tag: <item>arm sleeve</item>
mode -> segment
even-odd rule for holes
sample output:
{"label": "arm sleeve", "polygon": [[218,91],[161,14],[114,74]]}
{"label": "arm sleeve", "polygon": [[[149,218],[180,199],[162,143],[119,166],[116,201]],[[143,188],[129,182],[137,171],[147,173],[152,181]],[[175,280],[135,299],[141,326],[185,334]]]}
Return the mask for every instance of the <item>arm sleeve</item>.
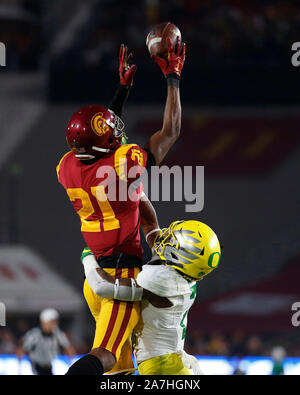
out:
{"label": "arm sleeve", "polygon": [[89,285],[95,294],[104,298],[112,298],[123,301],[140,301],[142,298],[143,288],[136,288],[135,280],[132,281],[132,286],[119,285],[117,279],[114,284],[109,282],[104,279],[97,273],[96,268],[87,272],[86,279]]}
{"label": "arm sleeve", "polygon": [[119,85],[119,86],[115,94],[115,95],[109,105],[109,109],[113,111],[114,113],[120,117],[122,116],[123,107],[126,102],[129,95],[130,89],[130,87],[121,85]]}
{"label": "arm sleeve", "polygon": [[132,281],[131,286],[119,285],[119,280],[115,280],[115,283],[108,282],[108,281],[100,276],[97,271],[99,267],[94,255],[87,255],[82,261],[84,268],[86,279],[89,285],[95,294],[104,298],[112,298],[120,300],[129,301],[137,301],[142,299],[142,288],[137,288],[135,280],[133,278]]}

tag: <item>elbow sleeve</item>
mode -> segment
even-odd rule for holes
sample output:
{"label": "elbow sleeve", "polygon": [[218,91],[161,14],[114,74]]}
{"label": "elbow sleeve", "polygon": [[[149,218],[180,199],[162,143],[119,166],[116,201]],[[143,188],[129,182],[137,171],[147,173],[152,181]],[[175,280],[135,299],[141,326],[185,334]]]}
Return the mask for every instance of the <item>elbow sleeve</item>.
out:
{"label": "elbow sleeve", "polygon": [[104,298],[113,298],[114,294],[114,284],[110,283],[102,278],[97,272],[97,269],[92,269],[87,273],[86,278],[87,281],[89,285],[94,292],[96,294]]}
{"label": "elbow sleeve", "polygon": [[105,280],[98,274],[97,269],[99,266],[97,261],[94,255],[89,255],[84,258],[83,263],[86,279],[93,292],[99,296],[106,298],[113,298],[114,294],[114,285]]}
{"label": "elbow sleeve", "polygon": [[110,104],[109,107],[114,113],[120,117],[122,116],[123,107],[125,104],[127,100],[130,91],[130,87],[121,85],[119,85],[115,95]]}

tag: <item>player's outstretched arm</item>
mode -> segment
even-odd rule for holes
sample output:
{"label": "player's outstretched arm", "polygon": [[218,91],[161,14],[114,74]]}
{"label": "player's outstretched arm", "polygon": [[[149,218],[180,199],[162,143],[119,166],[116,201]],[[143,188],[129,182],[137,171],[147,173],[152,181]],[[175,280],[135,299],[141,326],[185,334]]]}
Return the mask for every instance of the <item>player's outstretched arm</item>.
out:
{"label": "player's outstretched arm", "polygon": [[178,138],[180,134],[181,124],[181,108],[179,84],[181,73],[185,60],[185,44],[182,44],[179,38],[174,49],[169,38],[168,40],[168,60],[153,55],[151,58],[156,62],[161,69],[167,80],[168,88],[167,98],[165,108],[162,129],[153,134],[145,147],[151,151],[157,164],[161,163],[162,160]]}
{"label": "player's outstretched arm", "polygon": [[120,84],[108,108],[113,111],[117,115],[121,118],[124,104],[125,104],[129,95],[130,89],[133,84],[134,75],[137,68],[134,64],[130,66],[128,62],[132,56],[131,52],[128,56],[128,49],[123,43],[120,47],[119,58],[119,72]]}

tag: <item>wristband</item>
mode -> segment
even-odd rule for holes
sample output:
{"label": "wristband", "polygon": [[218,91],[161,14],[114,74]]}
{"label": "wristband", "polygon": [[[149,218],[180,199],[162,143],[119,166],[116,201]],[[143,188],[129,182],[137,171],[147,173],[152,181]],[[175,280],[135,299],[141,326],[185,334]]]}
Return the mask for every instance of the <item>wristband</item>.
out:
{"label": "wristband", "polygon": [[[143,295],[143,288],[137,286],[135,279],[131,279],[131,286],[120,285],[119,283],[119,279],[116,279],[114,285],[113,285],[109,283],[108,285],[115,288],[113,290],[114,299],[120,300],[123,301],[130,301],[132,302],[141,300]],[[110,297],[112,296],[107,296],[108,294],[107,292],[104,297]]]}
{"label": "wristband", "polygon": [[119,291],[119,287],[120,287],[119,283],[119,279],[117,279],[115,280],[114,289],[114,299],[117,299]]}
{"label": "wristband", "polygon": [[148,199],[145,193],[144,194],[144,190],[141,194],[141,201],[148,201]]}
{"label": "wristband", "polygon": [[167,80],[167,84],[168,86],[172,86],[178,88],[179,88],[179,84],[180,80],[178,78],[174,78],[174,74],[168,74],[170,75],[166,75]]}
{"label": "wristband", "polygon": [[145,238],[147,242],[147,239],[149,236],[155,232],[161,231],[161,229],[159,228],[155,228],[157,229],[154,229],[147,233],[145,237]]}
{"label": "wristband", "polygon": [[114,97],[111,102],[108,108],[112,110],[115,114],[121,117],[124,104],[125,104],[129,95],[131,86],[126,85],[122,85],[120,84],[116,92]]}
{"label": "wristband", "polygon": [[131,290],[132,292],[131,301],[134,301],[135,300],[136,292],[136,283],[134,279],[132,277],[131,279]]}

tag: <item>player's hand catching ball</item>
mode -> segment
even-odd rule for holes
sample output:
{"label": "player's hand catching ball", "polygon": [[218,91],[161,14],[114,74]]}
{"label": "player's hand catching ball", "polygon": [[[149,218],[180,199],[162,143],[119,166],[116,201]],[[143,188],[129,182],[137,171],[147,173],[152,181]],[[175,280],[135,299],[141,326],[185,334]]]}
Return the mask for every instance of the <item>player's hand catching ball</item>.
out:
{"label": "player's hand catching ball", "polygon": [[128,63],[128,61],[132,56],[131,52],[128,56],[128,48],[123,44],[122,43],[120,47],[119,58],[119,69],[120,81],[121,85],[126,86],[132,86],[133,84],[133,79],[137,68],[134,64],[130,66]]}
{"label": "player's hand catching ball", "polygon": [[166,78],[170,77],[180,79],[181,77],[181,73],[185,60],[186,47],[185,43],[181,44],[180,38],[177,38],[177,42],[174,49],[173,47],[170,38],[168,38],[168,57],[169,58],[165,59],[152,54],[151,59],[155,61],[161,69]]}

